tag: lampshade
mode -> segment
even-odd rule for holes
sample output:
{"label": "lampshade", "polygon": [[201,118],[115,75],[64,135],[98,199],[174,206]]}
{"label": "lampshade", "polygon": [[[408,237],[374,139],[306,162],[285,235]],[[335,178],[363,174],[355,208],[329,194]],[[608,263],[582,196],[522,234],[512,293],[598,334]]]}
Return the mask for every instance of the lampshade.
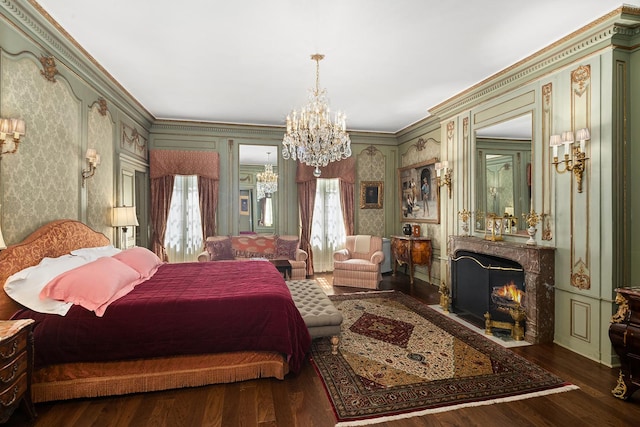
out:
{"label": "lampshade", "polygon": [[581,141],[585,141],[590,139],[590,133],[588,129],[587,128],[583,128],[576,131],[576,140]]}
{"label": "lampshade", "polygon": [[563,140],[561,135],[555,134],[557,135],[551,135],[550,140],[550,145],[551,147],[555,146],[559,146],[563,144]]}
{"label": "lampshade", "polygon": [[574,136],[572,131],[567,131],[562,133],[562,137],[563,141],[564,144],[573,143],[574,141]]}
{"label": "lampshade", "polygon": [[136,216],[135,207],[125,207],[114,207],[112,213],[112,227],[119,227],[138,226],[139,224]]}

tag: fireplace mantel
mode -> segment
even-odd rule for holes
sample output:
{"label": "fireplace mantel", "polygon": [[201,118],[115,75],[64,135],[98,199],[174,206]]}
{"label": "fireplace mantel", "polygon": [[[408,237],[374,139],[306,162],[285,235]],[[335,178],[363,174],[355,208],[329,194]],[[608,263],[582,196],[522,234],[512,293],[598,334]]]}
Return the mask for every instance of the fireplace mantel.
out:
{"label": "fireplace mantel", "polygon": [[462,250],[482,254],[490,255],[514,261],[521,265],[525,273],[526,305],[525,309],[527,317],[526,324],[525,340],[532,343],[552,342],[554,334],[554,290],[555,248],[504,241],[494,242],[475,237],[455,236],[449,236],[448,254],[450,259],[455,258],[457,252]]}

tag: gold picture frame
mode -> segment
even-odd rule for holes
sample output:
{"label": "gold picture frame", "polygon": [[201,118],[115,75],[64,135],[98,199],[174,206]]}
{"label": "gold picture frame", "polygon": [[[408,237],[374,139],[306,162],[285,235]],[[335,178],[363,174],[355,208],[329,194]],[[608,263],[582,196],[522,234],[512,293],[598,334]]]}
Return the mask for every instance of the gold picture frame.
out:
{"label": "gold picture frame", "polygon": [[438,159],[434,158],[423,162],[403,167],[398,169],[399,196],[400,202],[400,222],[409,222],[440,223],[440,193],[436,174],[435,165]]}
{"label": "gold picture frame", "polygon": [[360,185],[360,209],[382,209],[383,205],[383,197],[384,185],[382,181],[362,181]]}

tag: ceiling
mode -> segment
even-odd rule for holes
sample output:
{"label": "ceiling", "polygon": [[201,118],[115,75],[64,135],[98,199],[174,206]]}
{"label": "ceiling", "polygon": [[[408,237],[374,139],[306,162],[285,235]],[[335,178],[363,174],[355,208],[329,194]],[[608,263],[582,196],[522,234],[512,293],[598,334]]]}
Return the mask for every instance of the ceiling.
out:
{"label": "ceiling", "polygon": [[[282,126],[287,113],[306,104],[309,89],[315,85],[315,64],[309,56],[317,52],[327,55],[320,63],[320,86],[327,89],[332,110],[347,113],[347,129],[394,133],[428,116],[429,109],[622,5],[620,0],[492,0],[485,1],[443,0],[233,0],[192,0],[181,3],[164,0],[131,1],[39,0],[39,4],[116,80],[156,118]],[[640,5],[640,0],[626,0],[628,4]]]}

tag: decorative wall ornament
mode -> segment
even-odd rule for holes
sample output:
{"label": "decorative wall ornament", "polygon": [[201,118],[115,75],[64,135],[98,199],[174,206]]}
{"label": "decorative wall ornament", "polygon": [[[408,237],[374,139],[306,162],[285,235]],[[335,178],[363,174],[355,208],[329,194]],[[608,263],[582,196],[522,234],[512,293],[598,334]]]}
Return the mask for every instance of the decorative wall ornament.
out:
{"label": "decorative wall ornament", "polygon": [[103,98],[99,98],[97,102],[98,102],[98,111],[102,116],[106,116],[107,110],[108,110],[107,105],[107,101]]}
{"label": "decorative wall ornament", "polygon": [[585,290],[590,289],[590,275],[586,263],[581,259],[579,259],[574,266],[574,270],[571,276],[571,285],[579,289]]}
{"label": "decorative wall ornament", "polygon": [[451,121],[447,123],[447,138],[448,142],[451,142],[453,139],[455,128],[455,122],[453,121]]}
{"label": "decorative wall ornament", "polygon": [[132,154],[146,159],[147,157],[148,143],[147,139],[140,135],[136,129],[127,125],[123,123],[122,126],[122,132],[121,147]]}
{"label": "decorative wall ornament", "polygon": [[[541,236],[542,240],[549,241],[553,239],[553,233],[551,227],[551,195],[550,186],[552,171],[550,159],[549,148],[544,144],[542,155],[541,185],[542,201],[541,212],[545,215],[543,218],[542,232]],[[550,140],[552,125],[552,91],[553,87],[551,82],[542,86],[541,90],[542,94],[542,141]]]}
{"label": "decorative wall ornament", "polygon": [[577,69],[573,71],[571,75],[572,83],[578,87],[574,87],[574,91],[578,96],[582,96],[586,88],[590,81],[591,75],[590,69],[590,65],[580,65]]}
{"label": "decorative wall ornament", "polygon": [[379,151],[374,145],[370,145],[364,150],[367,155],[371,156],[375,156],[377,151],[378,153]]}
{"label": "decorative wall ornament", "polygon": [[43,70],[41,70],[41,74],[49,81],[54,83],[56,82],[55,75],[59,73],[55,62],[55,58],[52,56],[46,56],[42,55],[39,59],[43,67]]}
{"label": "decorative wall ornament", "polygon": [[[576,66],[570,73],[570,120],[571,126],[570,131],[575,131],[575,140],[581,142],[576,142],[573,147],[573,154],[579,153],[581,156],[573,156],[578,162],[576,166],[582,161],[582,165],[577,167],[583,171],[584,176],[579,176],[574,168],[575,180],[571,179],[571,188],[577,186],[577,192],[568,190],[567,194],[570,202],[569,228],[571,232],[570,264],[571,268],[571,285],[579,289],[591,289],[590,273],[591,257],[591,251],[590,247],[592,227],[591,222],[592,217],[590,213],[591,205],[590,176],[591,162],[583,161],[590,157],[591,145],[585,143],[590,137],[590,133],[583,130],[591,130],[591,110],[592,100],[591,69],[590,64]],[[585,184],[589,191],[581,192],[581,187]]]}

